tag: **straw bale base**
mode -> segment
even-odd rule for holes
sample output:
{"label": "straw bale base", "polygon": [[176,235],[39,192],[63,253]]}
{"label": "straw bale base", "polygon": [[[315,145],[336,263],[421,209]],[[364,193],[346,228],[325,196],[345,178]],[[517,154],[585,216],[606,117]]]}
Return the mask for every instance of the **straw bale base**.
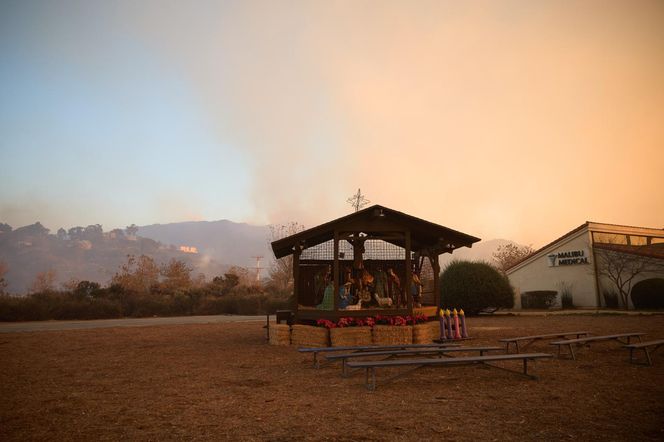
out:
{"label": "straw bale base", "polygon": [[325,347],[329,346],[329,334],[327,329],[322,327],[311,326],[299,324],[292,325],[291,338],[291,344],[301,347]]}
{"label": "straw bale base", "polygon": [[372,337],[374,345],[388,345],[407,344],[411,344],[413,336],[412,326],[401,326],[377,325],[373,327]]}
{"label": "straw bale base", "polygon": [[413,326],[413,344],[427,344],[432,343],[434,339],[439,337],[439,325],[438,321],[431,321],[421,324],[417,324]]}
{"label": "straw bale base", "polygon": [[329,330],[331,345],[334,346],[364,346],[372,344],[372,332],[370,327],[345,327],[343,328],[333,328]]}
{"label": "straw bale base", "polygon": [[277,345],[286,346],[290,345],[291,341],[291,335],[290,326],[287,324],[271,324],[269,331],[270,338],[269,343],[272,345]]}

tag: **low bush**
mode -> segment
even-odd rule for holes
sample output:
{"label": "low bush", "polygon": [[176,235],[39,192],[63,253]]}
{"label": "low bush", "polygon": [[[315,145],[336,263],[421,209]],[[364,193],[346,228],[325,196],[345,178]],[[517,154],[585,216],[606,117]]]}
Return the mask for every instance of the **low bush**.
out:
{"label": "low bush", "polygon": [[514,304],[514,293],[506,276],[487,263],[462,261],[453,261],[445,269],[440,276],[441,296],[442,307],[449,307],[462,308],[466,314],[474,315],[487,308],[512,308]]}
{"label": "low bush", "polygon": [[204,315],[219,314],[232,314],[251,315],[273,313],[282,309],[291,309],[293,304],[292,298],[264,293],[246,293],[220,296],[203,289],[195,289],[170,293],[156,292],[139,294],[114,286],[93,291],[75,290],[71,292],[61,292],[49,291],[23,296],[0,295],[0,321],[59,320],[90,319],[105,319],[126,317],[175,316],[198,314]]}
{"label": "low bush", "polygon": [[555,305],[557,295],[557,291],[552,291],[543,290],[539,291],[532,291],[521,293],[521,305],[523,309],[549,309]]}
{"label": "low bush", "polygon": [[619,308],[619,300],[618,295],[614,291],[604,290],[603,293],[604,298],[605,302],[605,306],[608,308]]}
{"label": "low bush", "polygon": [[631,292],[632,303],[636,309],[660,309],[664,308],[664,279],[660,278],[653,278],[641,281],[634,285]]}
{"label": "low bush", "polygon": [[121,307],[118,302],[107,299],[81,298],[69,293],[51,292],[43,292],[22,297],[10,296],[0,296],[0,321],[19,321],[84,319],[104,319],[121,317]]}
{"label": "low bush", "polygon": [[573,288],[574,284],[566,281],[562,281],[558,284],[562,309],[571,309],[575,308],[573,301]]}

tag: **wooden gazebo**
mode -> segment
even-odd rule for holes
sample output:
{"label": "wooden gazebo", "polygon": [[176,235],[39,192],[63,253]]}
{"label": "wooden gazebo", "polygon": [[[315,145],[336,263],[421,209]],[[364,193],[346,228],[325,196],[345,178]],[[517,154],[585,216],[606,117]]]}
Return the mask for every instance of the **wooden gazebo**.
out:
{"label": "wooden gazebo", "polygon": [[310,322],[322,318],[336,320],[342,317],[411,315],[420,311],[435,316],[439,303],[439,255],[452,252],[461,247],[470,247],[480,239],[428,221],[379,205],[375,205],[351,214],[273,242],[272,249],[277,259],[292,255],[296,322]]}

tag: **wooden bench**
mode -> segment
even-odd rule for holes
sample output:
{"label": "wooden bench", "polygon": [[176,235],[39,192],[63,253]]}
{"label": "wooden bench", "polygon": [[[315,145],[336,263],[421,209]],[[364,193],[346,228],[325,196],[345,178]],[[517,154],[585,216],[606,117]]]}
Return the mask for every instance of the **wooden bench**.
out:
{"label": "wooden bench", "polygon": [[391,350],[425,348],[434,348],[457,347],[461,344],[448,343],[446,344],[434,344],[410,344],[375,346],[349,346],[327,347],[306,347],[298,348],[298,352],[305,353],[313,353],[313,363],[315,368],[319,368],[318,354],[321,353],[345,351],[348,352],[366,352],[386,350]]}
{"label": "wooden bench", "polygon": [[653,366],[652,362],[651,355],[659,348],[664,345],[664,339],[662,340],[656,340],[631,344],[624,345],[624,348],[628,348],[630,352],[630,363],[635,363],[633,355],[635,349],[642,349],[647,357],[648,365]]}
{"label": "wooden bench", "polygon": [[401,349],[373,351],[357,352],[337,354],[327,355],[326,358],[329,361],[333,361],[342,360],[342,376],[347,376],[347,360],[362,357],[368,357],[385,356],[389,359],[401,356],[436,356],[441,357],[454,352],[478,352],[482,357],[486,351],[493,351],[502,350],[502,347],[462,347],[457,346],[453,347],[420,348],[408,349]]}
{"label": "wooden bench", "polygon": [[534,342],[538,340],[542,340],[560,338],[566,338],[569,336],[576,336],[577,339],[583,336],[587,336],[591,333],[584,331],[579,331],[575,332],[566,332],[546,334],[537,335],[529,336],[525,336],[510,338],[499,339],[499,342],[504,342],[506,346],[505,347],[505,353],[509,354],[510,344],[514,344],[516,349],[516,353],[520,353],[519,344],[522,341],[528,341],[521,347],[524,349],[529,346]]}
{"label": "wooden bench", "polygon": [[[561,357],[561,347],[565,345],[568,346],[572,360],[575,360],[575,356],[573,348],[573,344],[580,345],[586,345],[591,342],[602,341],[615,340],[624,344],[630,344],[630,339],[636,337],[641,343],[641,336],[645,336],[645,333],[634,332],[636,333],[626,333],[610,335],[597,336],[575,339],[564,340],[551,342],[550,345],[558,345],[558,357]],[[627,342],[621,340],[626,338]]]}
{"label": "wooden bench", "polygon": [[[377,368],[405,366],[414,366],[413,370],[418,368],[426,366],[447,366],[477,364],[483,364],[513,372],[517,371],[511,370],[487,363],[498,361],[523,360],[523,375],[536,380],[535,376],[528,374],[527,369],[527,361],[537,359],[550,358],[554,355],[543,353],[523,353],[521,354],[485,355],[481,356],[429,359],[401,359],[370,361],[351,361],[347,363],[348,367],[353,368],[365,368],[365,384],[367,388],[372,391],[376,389],[376,377],[375,373]],[[401,376],[405,373],[402,373],[392,378]],[[413,371],[409,369],[406,373]]]}
{"label": "wooden bench", "polygon": [[457,342],[462,341],[471,340],[474,338],[470,337],[465,337],[467,338],[444,338],[446,339],[437,338],[433,339],[433,342],[439,344],[443,344],[449,342]]}

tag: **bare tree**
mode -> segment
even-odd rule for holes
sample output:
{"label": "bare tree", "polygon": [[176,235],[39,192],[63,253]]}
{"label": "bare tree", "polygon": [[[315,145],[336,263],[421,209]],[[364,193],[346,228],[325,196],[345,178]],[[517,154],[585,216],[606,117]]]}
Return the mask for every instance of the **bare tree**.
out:
{"label": "bare tree", "polygon": [[77,278],[73,277],[67,281],[61,284],[62,289],[69,292],[74,292],[78,286],[81,281]]}
{"label": "bare tree", "polygon": [[628,298],[631,291],[632,284],[634,280],[638,275],[651,273],[660,273],[664,271],[664,260],[641,254],[634,253],[630,246],[607,244],[595,244],[594,250],[597,263],[597,272],[598,276],[608,278],[615,287],[621,298],[625,310],[629,308]]}
{"label": "bare tree", "polygon": [[162,265],[160,271],[163,278],[161,285],[167,292],[184,291],[192,287],[193,281],[192,283],[191,273],[193,269],[184,262],[176,259],[172,259],[169,263]]}
{"label": "bare tree", "polygon": [[30,287],[30,293],[38,293],[50,291],[53,291],[55,287],[56,276],[56,272],[50,268],[48,271],[40,272],[37,274],[33,282]]}
{"label": "bare tree", "polygon": [[159,281],[160,269],[151,257],[142,255],[137,259],[132,255],[128,255],[127,263],[122,265],[119,272],[114,275],[111,283],[121,285],[125,290],[129,290],[138,293],[149,293],[152,287],[158,284]]}
{"label": "bare tree", "polygon": [[[288,290],[292,289],[293,283],[293,256],[289,255],[279,259],[275,259],[272,263],[269,270],[270,283],[280,290]],[[297,222],[290,222],[290,223],[278,225],[270,225],[270,236],[269,243],[289,236],[302,231],[306,228]]]}
{"label": "bare tree", "polygon": [[229,275],[235,275],[237,278],[238,285],[247,287],[251,287],[255,285],[255,278],[253,278],[251,272],[248,268],[239,266],[231,266],[225,274],[226,278]]}
{"label": "bare tree", "polygon": [[515,264],[534,252],[532,245],[523,246],[513,243],[509,243],[498,247],[498,248],[492,255],[498,266],[498,268],[504,272]]}

